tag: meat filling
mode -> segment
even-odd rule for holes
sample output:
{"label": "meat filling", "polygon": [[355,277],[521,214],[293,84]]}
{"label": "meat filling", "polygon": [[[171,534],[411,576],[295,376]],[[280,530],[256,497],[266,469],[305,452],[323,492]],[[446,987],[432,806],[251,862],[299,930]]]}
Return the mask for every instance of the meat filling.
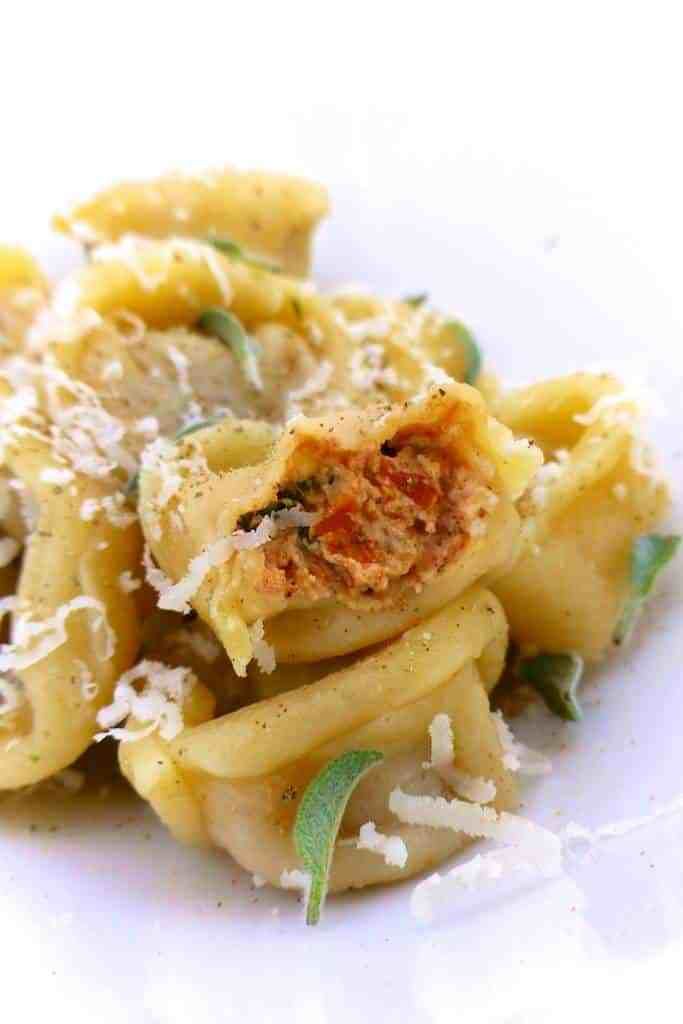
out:
{"label": "meat filling", "polygon": [[265,515],[294,508],[314,516],[309,525],[286,529],[264,545],[265,571],[262,586],[268,592],[319,599],[334,596],[349,604],[370,599],[380,606],[391,583],[400,580],[417,590],[457,556],[470,537],[484,530],[483,520],[498,499],[475,470],[457,461],[452,452],[440,447],[434,437],[413,435],[384,444],[382,448],[353,452],[335,452],[332,460],[309,479],[281,488],[275,505],[243,518],[242,528],[254,529]]}

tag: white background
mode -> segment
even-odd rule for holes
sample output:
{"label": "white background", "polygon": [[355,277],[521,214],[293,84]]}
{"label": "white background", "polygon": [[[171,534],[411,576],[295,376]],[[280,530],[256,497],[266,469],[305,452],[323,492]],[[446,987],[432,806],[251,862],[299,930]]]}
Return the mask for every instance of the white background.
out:
{"label": "white background", "polygon": [[[680,479],[683,187],[681,34],[676,4],[493,3],[127,3],[14,3],[1,16],[0,237],[32,245],[55,268],[70,256],[69,244],[48,237],[48,214],[115,178],[226,163],[303,172],[330,184],[335,216],[322,232],[318,263],[322,281],[363,280],[392,294],[429,288],[435,301],[472,323],[489,357],[509,378],[524,379],[605,360],[627,362],[638,378],[656,383],[674,417],[659,427],[671,471]],[[336,904],[317,935],[304,931],[287,898],[251,893],[222,858],[177,849],[142,816],[124,828],[102,808],[92,823],[72,812],[60,834],[35,837],[12,825],[1,836],[0,880],[6,895],[1,931],[4,1011],[32,1020],[163,1022],[280,1021],[323,1024],[374,1018],[423,1024],[457,1020],[517,1024],[596,1018],[680,1020],[674,999],[683,951],[683,876],[679,863],[683,828],[677,818],[615,845],[613,851],[551,887],[450,917],[434,932],[420,932],[408,916],[409,887]],[[672,574],[649,614],[650,629],[628,659],[602,674],[600,703],[590,705],[584,726],[548,735],[559,770],[527,796],[535,817],[552,824],[574,819],[590,824],[637,815],[677,795],[683,766],[679,745],[683,703],[677,692],[682,658],[680,580]]]}

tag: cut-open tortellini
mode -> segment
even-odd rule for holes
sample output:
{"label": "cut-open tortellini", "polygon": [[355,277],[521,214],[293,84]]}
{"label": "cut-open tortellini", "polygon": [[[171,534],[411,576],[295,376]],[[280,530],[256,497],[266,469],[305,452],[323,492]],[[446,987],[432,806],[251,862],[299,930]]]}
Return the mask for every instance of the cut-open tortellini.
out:
{"label": "cut-open tortellini", "polygon": [[609,375],[578,374],[537,384],[505,396],[497,406],[496,412],[513,430],[533,437],[548,457],[519,503],[525,518],[521,553],[512,570],[493,584],[508,614],[513,637],[520,645],[550,651],[572,651],[592,660],[605,654],[628,593],[631,551],[635,538],[650,531],[663,517],[669,502],[667,485],[654,475],[648,452],[637,432],[637,409],[634,397]]}
{"label": "cut-open tortellini", "polygon": [[[424,612],[443,603],[493,567],[491,552],[508,559],[515,541],[513,501],[520,494],[541,459],[537,448],[516,444],[503,426],[492,421],[479,394],[464,385],[453,384],[432,390],[411,403],[361,413],[348,411],[318,419],[298,418],[277,435],[264,425],[226,424],[198,432],[143,464],[140,485],[140,513],[147,540],[160,568],[171,580],[160,604],[181,612],[191,603],[221,639],[238,673],[243,674],[263,635],[262,622],[288,610],[309,609],[331,600],[352,611],[394,612],[375,621],[375,633],[356,629],[359,647],[388,637],[410,622],[409,602],[419,593]],[[310,630],[310,661],[349,651],[348,641],[340,650],[322,651],[316,646],[316,627]],[[182,464],[192,464],[193,471],[184,477]],[[430,599],[427,593],[432,584],[439,596]],[[508,543],[492,541],[502,531]]]}

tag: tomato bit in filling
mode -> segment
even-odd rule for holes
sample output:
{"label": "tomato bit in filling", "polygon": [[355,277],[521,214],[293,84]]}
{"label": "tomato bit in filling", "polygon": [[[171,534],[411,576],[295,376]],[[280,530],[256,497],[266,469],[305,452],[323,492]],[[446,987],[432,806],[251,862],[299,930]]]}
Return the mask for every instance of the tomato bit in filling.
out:
{"label": "tomato bit in filling", "polygon": [[378,606],[386,602],[390,583],[400,580],[417,590],[457,556],[469,538],[483,531],[483,520],[498,500],[479,472],[457,460],[453,452],[438,446],[433,437],[411,434],[408,439],[385,442],[381,447],[355,452],[338,451],[314,476],[280,489],[276,504],[243,518],[242,528],[254,529],[264,516],[285,508],[296,508],[315,516],[310,526],[286,529],[264,545],[265,569],[262,585],[265,591],[314,598],[336,597],[348,604],[373,599]]}

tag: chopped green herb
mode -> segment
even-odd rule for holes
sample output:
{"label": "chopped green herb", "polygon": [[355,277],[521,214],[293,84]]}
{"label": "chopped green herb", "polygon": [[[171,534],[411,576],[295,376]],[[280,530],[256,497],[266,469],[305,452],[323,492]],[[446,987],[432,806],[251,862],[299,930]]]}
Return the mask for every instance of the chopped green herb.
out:
{"label": "chopped green herb", "polygon": [[410,305],[416,308],[418,308],[424,304],[429,298],[429,293],[425,292],[406,296],[401,300],[406,304]]}
{"label": "chopped green herb", "polygon": [[174,437],[175,442],[195,432],[217,424],[223,421],[224,416],[211,416],[204,419],[194,421],[179,430]]}
{"label": "chopped green herb", "polygon": [[202,313],[197,322],[198,329],[214,336],[229,349],[242,368],[246,378],[256,390],[261,391],[263,387],[256,357],[254,342],[247,333],[240,322],[232,313],[220,308],[209,308]]}
{"label": "chopped green herb", "polygon": [[460,321],[450,321],[447,326],[455,336],[455,340],[464,349],[466,369],[463,376],[464,382],[470,385],[474,385],[481,371],[482,363],[482,356],[479,347],[470,331]]}
{"label": "chopped green herb", "polygon": [[565,720],[579,722],[582,717],[582,711],[577,699],[577,689],[583,674],[583,659],[574,653],[542,653],[534,657],[521,658],[517,664],[517,673],[522,680],[532,686],[540,694],[550,711]]}
{"label": "chopped green herb", "polygon": [[245,252],[240,245],[228,238],[220,237],[209,237],[208,242],[224,254],[234,259],[239,260],[258,269],[266,270],[272,273],[282,273],[282,268],[278,265]]}
{"label": "chopped green herb", "polygon": [[41,759],[39,754],[34,753],[29,755],[30,756],[30,760],[34,763],[38,763]]}
{"label": "chopped green herb", "polygon": [[336,839],[345,809],[352,792],[362,777],[374,766],[383,760],[383,754],[373,750],[347,751],[328,763],[306,788],[298,809],[294,825],[294,842],[297,853],[311,880],[306,909],[307,924],[314,925],[319,921],[327,893],[331,863]]}
{"label": "chopped green herb", "polygon": [[661,570],[672,560],[680,545],[681,537],[677,535],[662,535],[653,534],[640,537],[634,543],[631,554],[630,569],[630,593],[614,633],[613,640],[616,645],[622,645],[631,634],[646,599],[650,593]]}

